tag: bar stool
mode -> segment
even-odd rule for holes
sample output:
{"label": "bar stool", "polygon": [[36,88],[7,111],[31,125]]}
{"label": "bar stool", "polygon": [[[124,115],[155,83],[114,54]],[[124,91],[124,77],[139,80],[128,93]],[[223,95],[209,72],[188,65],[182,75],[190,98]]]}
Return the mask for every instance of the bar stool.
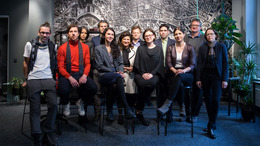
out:
{"label": "bar stool", "polygon": [[[105,114],[107,111],[106,102],[106,98],[107,98],[106,94],[108,90],[108,87],[106,86],[101,85],[100,91],[98,91],[98,95],[101,100],[101,117],[99,123],[99,127],[100,133],[103,137],[104,129]],[[134,121],[133,119],[127,119],[125,114],[123,114],[124,120],[124,124],[126,131],[127,136],[129,132],[128,130],[128,126],[129,120],[133,121],[132,122],[132,129],[134,134]],[[111,110],[117,110],[122,109],[123,111],[123,108],[114,108]]]}
{"label": "bar stool", "polygon": [[[193,86],[184,86],[184,90],[187,91],[188,91],[188,95],[190,103],[189,106],[191,112],[192,114],[191,102],[192,104],[192,90]],[[191,136],[193,139],[193,119],[192,121],[193,118],[191,113],[190,117],[191,115]],[[166,119],[165,130],[165,137],[167,134],[167,129],[168,123]]]}

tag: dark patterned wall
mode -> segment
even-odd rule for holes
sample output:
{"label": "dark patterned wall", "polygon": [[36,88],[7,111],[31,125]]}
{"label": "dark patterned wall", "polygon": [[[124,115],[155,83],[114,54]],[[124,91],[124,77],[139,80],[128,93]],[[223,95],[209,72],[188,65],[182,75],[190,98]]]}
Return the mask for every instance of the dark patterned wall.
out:
{"label": "dark patterned wall", "polygon": [[[76,23],[80,26],[85,26],[90,29],[97,28],[97,23],[101,20],[106,20],[111,24],[109,25],[115,29],[117,35],[126,30],[130,31],[132,26],[137,25],[141,26],[143,30],[149,27],[154,29],[157,33],[160,24],[165,23],[169,24],[171,32],[176,26],[184,26],[188,32],[190,20],[197,17],[197,0],[128,0],[55,0],[55,10],[54,29],[56,33],[63,31],[65,31],[67,26],[72,23]],[[221,6],[222,0],[198,0],[198,6],[199,4],[198,11],[199,17],[203,23],[202,31],[209,27],[212,21],[223,12]],[[225,0],[225,13],[230,17],[232,13],[232,0]],[[64,35],[62,39],[67,39]]]}

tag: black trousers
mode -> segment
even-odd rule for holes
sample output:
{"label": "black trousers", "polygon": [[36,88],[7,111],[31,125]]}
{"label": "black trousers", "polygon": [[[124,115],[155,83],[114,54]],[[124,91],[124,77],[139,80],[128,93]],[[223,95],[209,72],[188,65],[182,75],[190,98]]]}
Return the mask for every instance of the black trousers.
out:
{"label": "black trousers", "polygon": [[146,98],[150,95],[157,86],[159,83],[160,79],[158,75],[154,75],[150,80],[144,80],[144,78],[139,74],[135,74],[135,75],[134,79],[136,84],[138,87],[138,97],[136,103],[136,109],[139,110],[143,111],[144,110],[145,102]]}
{"label": "black trousers", "polygon": [[216,122],[219,109],[219,104],[222,91],[222,82],[216,70],[215,72],[203,72],[202,75],[203,78],[201,79],[203,91],[203,94],[205,98],[205,100],[207,111],[209,121],[207,127],[210,128],[216,128]]}
{"label": "black trousers", "polygon": [[[87,103],[89,99],[93,97],[97,92],[98,88],[94,81],[93,81],[88,75],[86,84],[79,85],[81,86],[77,88],[79,97],[80,98],[86,103]],[[68,104],[69,102],[69,98],[70,90],[72,87],[69,80],[61,76],[59,79],[59,84],[58,89],[62,104]],[[74,73],[70,75],[78,81],[79,81],[80,77],[82,77],[82,75],[78,73]]]}
{"label": "black trousers", "polygon": [[26,86],[27,96],[30,102],[30,116],[29,114],[30,119],[31,133],[34,134],[38,134],[42,133],[40,124],[41,108],[41,93],[43,90],[47,103],[47,107],[48,109],[47,116],[42,128],[44,133],[49,133],[54,131],[55,122],[57,113],[57,107],[56,88],[56,81],[53,79],[32,79],[34,80],[30,80],[26,81]]}

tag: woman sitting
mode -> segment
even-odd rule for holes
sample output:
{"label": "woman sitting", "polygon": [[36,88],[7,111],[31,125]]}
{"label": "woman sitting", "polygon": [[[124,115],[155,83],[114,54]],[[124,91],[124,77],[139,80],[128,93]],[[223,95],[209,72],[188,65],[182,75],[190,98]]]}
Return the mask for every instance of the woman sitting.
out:
{"label": "woman sitting", "polygon": [[[111,85],[115,84],[116,88],[116,92],[119,97],[123,104],[125,109],[125,112],[128,118],[134,118],[135,116],[133,112],[130,109],[127,103],[125,95],[124,84],[124,69],[122,56],[120,50],[115,42],[115,33],[113,29],[111,28],[106,28],[103,33],[101,40],[101,45],[100,45],[95,48],[95,52],[96,56],[95,59],[96,63],[96,67],[99,73],[99,81],[101,85],[106,86],[110,89]],[[108,120],[113,121],[113,114],[112,110],[113,104],[113,100],[111,100],[111,96],[108,96],[107,102],[107,106]],[[109,90],[107,91],[111,91],[113,90]]]}
{"label": "woman sitting", "polygon": [[192,85],[194,77],[193,76],[192,70],[194,69],[195,65],[195,57],[194,50],[192,46],[184,42],[184,38],[185,34],[183,29],[180,27],[176,27],[174,30],[174,35],[176,42],[175,44],[169,46],[167,49],[166,53],[167,65],[172,72],[171,73],[172,80],[170,86],[168,97],[164,103],[159,109],[158,107],[158,112],[162,115],[164,115],[169,109],[169,108],[172,104],[173,99],[178,95],[183,96],[179,98],[184,98],[183,94],[184,92],[183,86],[190,85]]}
{"label": "woman sitting", "polygon": [[139,96],[138,97],[136,105],[136,114],[137,118],[141,121],[143,125],[149,126],[149,123],[145,120],[143,115],[142,112],[144,109],[145,100],[152,92],[159,83],[160,79],[164,77],[163,54],[163,53],[162,49],[154,44],[154,41],[156,37],[155,33],[151,28],[144,30],[143,37],[146,43],[146,45],[142,45],[138,48],[135,59],[134,66],[135,75],[134,80],[138,87]]}
{"label": "woman sitting", "polygon": [[[133,108],[136,100],[137,94],[137,89],[136,85],[134,81],[134,76],[133,67],[137,49],[137,47],[133,47],[132,42],[131,44],[132,40],[131,33],[127,31],[124,31],[120,36],[118,42],[118,44],[122,53],[124,66],[124,74],[125,88],[126,98],[128,103],[131,108]],[[123,119],[122,116],[119,116],[119,120],[118,123],[121,124],[123,123]]]}

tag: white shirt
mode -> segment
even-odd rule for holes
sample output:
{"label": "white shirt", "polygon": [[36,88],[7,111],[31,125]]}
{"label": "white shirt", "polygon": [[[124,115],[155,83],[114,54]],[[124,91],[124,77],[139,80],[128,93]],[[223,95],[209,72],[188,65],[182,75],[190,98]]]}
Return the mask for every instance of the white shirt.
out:
{"label": "white shirt", "polygon": [[[35,62],[33,68],[29,73],[28,76],[28,80],[35,79],[47,79],[52,78],[52,73],[50,67],[50,61],[49,50],[48,46],[44,47],[39,47],[37,51],[37,58],[36,56]],[[22,56],[26,57],[30,58],[30,57],[32,46],[30,42],[27,42],[24,49],[24,55]]]}
{"label": "white shirt", "polygon": [[176,59],[176,63],[175,68],[183,68],[184,67],[182,63],[182,54],[183,50],[181,53],[178,53],[176,50],[176,55],[177,55]]}

